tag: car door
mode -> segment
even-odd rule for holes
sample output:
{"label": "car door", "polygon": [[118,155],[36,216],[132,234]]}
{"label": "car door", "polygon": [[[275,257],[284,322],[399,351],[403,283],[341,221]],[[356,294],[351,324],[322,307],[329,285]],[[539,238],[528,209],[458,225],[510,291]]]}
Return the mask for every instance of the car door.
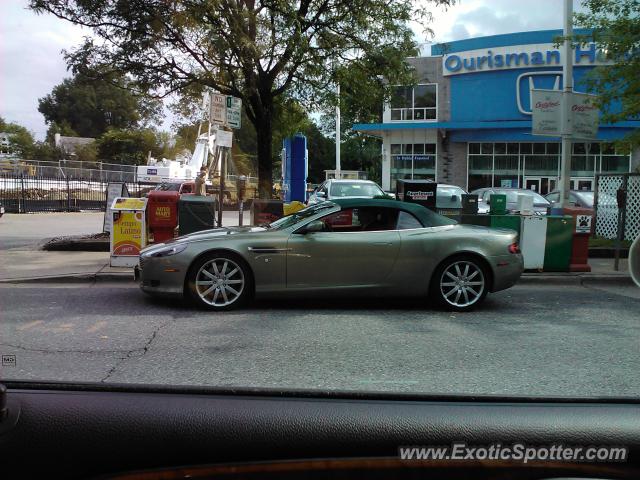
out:
{"label": "car door", "polygon": [[384,284],[392,270],[400,247],[400,238],[396,226],[398,212],[393,208],[351,208],[330,214],[320,219],[325,224],[325,231],[308,233],[294,232],[289,236],[287,258],[287,288],[318,288],[371,286]]}

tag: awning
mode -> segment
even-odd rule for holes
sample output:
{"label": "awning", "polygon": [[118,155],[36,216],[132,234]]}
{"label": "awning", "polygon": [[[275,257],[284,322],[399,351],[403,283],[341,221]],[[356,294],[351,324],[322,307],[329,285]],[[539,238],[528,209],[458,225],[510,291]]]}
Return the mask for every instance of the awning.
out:
{"label": "awning", "polygon": [[[560,141],[559,137],[532,136],[531,131],[531,121],[525,121],[460,122],[399,122],[364,124],[355,124],[351,129],[362,133],[380,137],[389,132],[399,130],[442,129],[452,142],[471,142],[484,141],[488,142],[501,141],[520,141],[524,142],[543,141]],[[623,138],[634,130],[640,128],[640,121],[624,121],[600,126],[598,134],[598,140],[614,140]]]}

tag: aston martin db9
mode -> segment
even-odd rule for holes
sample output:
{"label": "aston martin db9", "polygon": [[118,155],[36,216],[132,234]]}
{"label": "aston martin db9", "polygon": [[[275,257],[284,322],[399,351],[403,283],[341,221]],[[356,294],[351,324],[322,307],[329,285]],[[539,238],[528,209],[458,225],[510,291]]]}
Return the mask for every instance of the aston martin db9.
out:
{"label": "aston martin db9", "polygon": [[227,310],[241,306],[253,297],[269,297],[287,295],[297,297],[374,295],[378,297],[429,297],[450,309],[460,311],[468,310],[479,304],[488,293],[508,288],[518,280],[524,268],[515,231],[458,224],[419,205],[392,200],[374,199],[342,199],[316,204],[264,226],[219,228],[195,233],[143,249],[136,273],[142,290],[150,294],[188,296],[201,306],[215,310]]}

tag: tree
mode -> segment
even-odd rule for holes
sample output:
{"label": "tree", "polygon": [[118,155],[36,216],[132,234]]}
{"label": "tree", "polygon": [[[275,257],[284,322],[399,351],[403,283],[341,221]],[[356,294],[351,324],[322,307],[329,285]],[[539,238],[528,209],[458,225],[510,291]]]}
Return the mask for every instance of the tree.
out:
{"label": "tree", "polygon": [[9,147],[12,154],[26,159],[31,158],[34,147],[34,139],[32,134],[24,127],[15,123],[8,123],[0,116],[0,132],[5,132],[9,134]]}
{"label": "tree", "polygon": [[154,157],[159,157],[162,153],[162,147],[157,140],[155,132],[151,129],[137,130],[125,130],[111,129],[96,140],[98,156],[101,160],[112,163],[117,163],[133,165],[140,165],[145,164],[149,153]]}
{"label": "tree", "polygon": [[129,82],[122,76],[112,74],[102,76],[95,72],[86,71],[66,80],[53,88],[52,92],[39,100],[38,109],[43,115],[48,126],[47,139],[51,142],[55,133],[72,136],[97,137],[111,128],[125,129],[136,128],[156,118],[159,113],[160,103],[138,96],[134,96],[129,89]]}
{"label": "tree", "polygon": [[[67,61],[75,71],[88,65],[95,69],[131,75],[139,90],[165,96],[196,85],[215,89],[221,93],[241,98],[248,118],[256,129],[259,188],[261,197],[269,197],[272,187],[274,122],[278,97],[289,95],[311,108],[332,99],[332,87],[340,72],[349,71],[349,65],[357,64],[361,77],[372,78],[382,74],[393,83],[403,83],[411,72],[406,64],[388,59],[402,59],[417,53],[409,22],[425,22],[430,19],[426,8],[416,8],[411,0],[259,0],[180,0],[169,2],[162,0],[139,0],[127,3],[115,0],[30,0],[30,7],[37,12],[49,12],[59,17],[92,29],[93,33],[80,48],[67,54]],[[432,0],[432,3],[449,4],[454,0]],[[387,66],[399,64],[400,68],[387,70]],[[369,93],[360,89],[362,97]],[[354,92],[360,87],[353,84]]]}
{"label": "tree", "polygon": [[[575,37],[579,41],[593,40],[606,54],[613,64],[596,67],[586,81],[588,88],[599,95],[599,105],[604,113],[602,123],[611,123],[627,120],[637,120],[640,116],[640,38],[640,4],[635,0],[583,0],[582,4],[588,11],[575,15],[575,23],[581,27],[592,29],[592,35]],[[640,145],[640,130],[636,129],[624,140],[636,145]]]}

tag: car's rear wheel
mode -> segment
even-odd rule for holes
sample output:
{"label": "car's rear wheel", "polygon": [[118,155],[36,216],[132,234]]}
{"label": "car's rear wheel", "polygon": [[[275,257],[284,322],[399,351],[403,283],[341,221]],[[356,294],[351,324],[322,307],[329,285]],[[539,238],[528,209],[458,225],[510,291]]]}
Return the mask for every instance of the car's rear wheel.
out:
{"label": "car's rear wheel", "polygon": [[188,281],[188,287],[192,297],[199,306],[213,310],[230,310],[242,306],[247,300],[251,294],[252,286],[252,278],[248,269],[242,261],[234,255],[226,253],[216,253],[196,261],[190,270]]}
{"label": "car's rear wheel", "polygon": [[467,311],[472,309],[483,301],[488,291],[489,286],[488,282],[489,278],[484,264],[476,258],[468,256],[459,256],[447,260],[439,266],[432,280],[432,294],[443,307],[456,311]]}

